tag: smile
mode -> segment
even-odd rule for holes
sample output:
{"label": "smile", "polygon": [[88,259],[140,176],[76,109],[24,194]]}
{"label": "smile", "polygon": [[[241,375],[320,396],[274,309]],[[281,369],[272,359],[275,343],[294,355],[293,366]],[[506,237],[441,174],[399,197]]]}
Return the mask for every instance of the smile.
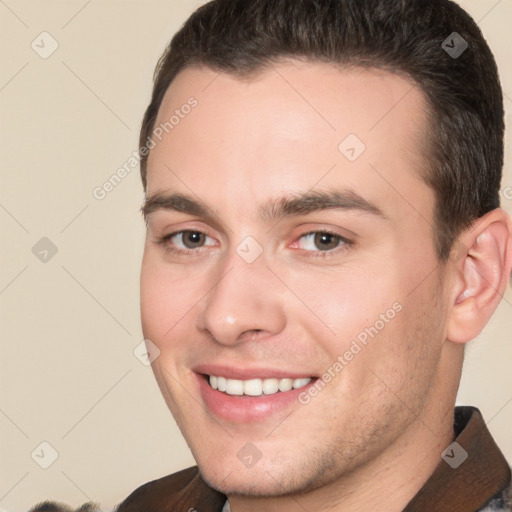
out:
{"label": "smile", "polygon": [[248,367],[241,364],[222,365],[216,364],[201,364],[193,368],[200,396],[207,410],[219,419],[242,424],[256,423],[266,421],[276,414],[285,414],[287,409],[303,407],[297,397],[314,384],[319,379],[314,375],[281,368]]}
{"label": "smile", "polygon": [[281,392],[286,392],[295,389],[302,388],[311,382],[312,378],[298,378],[294,379],[288,378],[269,378],[263,379],[259,378],[244,380],[233,379],[220,376],[208,375],[208,381],[212,389],[231,395],[240,396],[251,396],[272,395]]}

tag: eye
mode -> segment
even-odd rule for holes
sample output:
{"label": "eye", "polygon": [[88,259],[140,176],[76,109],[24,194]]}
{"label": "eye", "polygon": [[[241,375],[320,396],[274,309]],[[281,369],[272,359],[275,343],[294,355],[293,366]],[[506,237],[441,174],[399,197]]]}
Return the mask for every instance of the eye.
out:
{"label": "eye", "polygon": [[209,237],[203,233],[198,231],[182,231],[171,236],[169,239],[174,245],[180,248],[189,249],[195,249],[203,246]]}
{"label": "eye", "polygon": [[173,233],[160,238],[157,243],[163,245],[167,251],[171,252],[187,254],[192,252],[196,252],[206,246],[211,246],[215,245],[215,240],[202,232],[193,230],[185,230]]}
{"label": "eye", "polygon": [[340,235],[326,231],[319,231],[315,232],[311,232],[301,236],[298,243],[298,248],[310,251],[317,251],[326,252],[335,250],[342,245],[350,243],[349,241]]}

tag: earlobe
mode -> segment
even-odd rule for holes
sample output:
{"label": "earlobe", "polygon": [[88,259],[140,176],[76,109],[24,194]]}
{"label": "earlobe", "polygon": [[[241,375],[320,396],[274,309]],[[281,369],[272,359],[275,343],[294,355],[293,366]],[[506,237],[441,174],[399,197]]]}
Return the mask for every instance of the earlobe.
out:
{"label": "earlobe", "polygon": [[512,264],[512,221],[506,212],[500,209],[496,209],[478,219],[459,238],[459,248],[457,260],[453,263],[456,276],[453,288],[453,302],[449,318],[447,336],[448,340],[457,343],[467,343],[473,339],[479,334],[490,318],[498,305],[505,291],[509,281]]}

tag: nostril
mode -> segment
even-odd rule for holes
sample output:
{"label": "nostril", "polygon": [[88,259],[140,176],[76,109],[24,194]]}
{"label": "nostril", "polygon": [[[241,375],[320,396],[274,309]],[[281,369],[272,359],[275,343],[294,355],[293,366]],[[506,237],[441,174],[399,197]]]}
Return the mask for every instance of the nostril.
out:
{"label": "nostril", "polygon": [[[247,331],[243,334],[252,341],[256,340],[257,336],[263,331],[259,329],[254,329],[256,330]],[[243,339],[243,336],[242,337]]]}

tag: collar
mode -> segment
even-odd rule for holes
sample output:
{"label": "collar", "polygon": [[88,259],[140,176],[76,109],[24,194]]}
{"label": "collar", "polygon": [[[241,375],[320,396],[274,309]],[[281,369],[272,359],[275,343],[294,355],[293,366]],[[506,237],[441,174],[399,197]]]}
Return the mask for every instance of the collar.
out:
{"label": "collar", "polygon": [[486,505],[493,498],[497,496],[510,486],[511,472],[507,462],[497,446],[487,428],[479,410],[473,407],[456,407],[454,424],[455,440],[443,454],[443,458],[425,484],[402,512],[425,512],[434,510],[438,512],[476,512]]}

